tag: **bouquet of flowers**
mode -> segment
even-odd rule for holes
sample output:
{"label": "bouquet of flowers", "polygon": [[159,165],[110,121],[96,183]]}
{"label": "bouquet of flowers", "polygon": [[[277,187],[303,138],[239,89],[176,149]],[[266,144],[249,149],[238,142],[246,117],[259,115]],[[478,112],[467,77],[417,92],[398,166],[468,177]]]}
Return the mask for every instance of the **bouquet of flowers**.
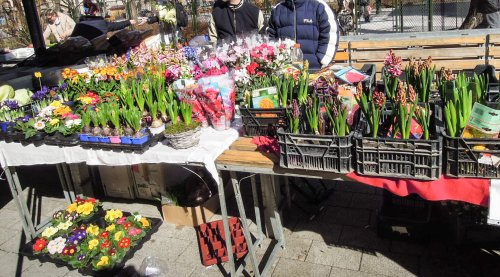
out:
{"label": "bouquet of flowers", "polygon": [[235,104],[235,95],[234,82],[228,74],[212,77],[206,77],[198,80],[201,89],[198,91],[197,96],[205,112],[209,117],[213,125],[216,129],[221,130],[229,128],[231,122],[233,117]]}

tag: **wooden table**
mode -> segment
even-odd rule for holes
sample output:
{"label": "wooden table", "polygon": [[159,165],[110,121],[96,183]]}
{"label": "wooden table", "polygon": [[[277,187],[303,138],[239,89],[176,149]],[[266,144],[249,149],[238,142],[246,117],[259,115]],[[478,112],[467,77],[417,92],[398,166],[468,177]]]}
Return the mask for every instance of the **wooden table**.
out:
{"label": "wooden table", "polygon": [[[253,143],[251,138],[239,138],[222,154],[215,161],[219,176],[222,176],[220,171],[229,171],[244,231],[244,235],[249,248],[249,253],[241,265],[236,269],[232,251],[232,242],[227,239],[226,244],[228,253],[231,275],[236,276],[240,275],[246,264],[250,261],[254,267],[255,276],[267,276],[280,250],[285,248],[285,242],[280,214],[278,210],[277,197],[279,194],[279,185],[278,176],[315,178],[334,180],[332,179],[348,180],[344,174],[337,174],[328,172],[292,169],[287,169],[279,167],[279,159],[276,155],[268,153],[262,153],[257,150],[257,146]],[[241,196],[240,185],[241,180],[237,180],[236,172],[242,172],[252,174],[248,177],[244,177],[251,179],[252,192],[257,225],[258,229],[257,239],[255,243],[249,243],[253,241],[248,228],[247,218]],[[260,178],[264,210],[264,220],[266,223],[268,237],[275,239],[270,245],[273,249],[262,271],[260,273],[255,253],[256,249],[260,244],[264,235],[262,231],[263,227],[260,217],[260,211],[255,178],[258,174]],[[222,180],[220,180],[218,189],[220,198],[221,211],[224,223],[225,237],[229,239],[230,235],[226,204]],[[285,177],[285,193],[290,200],[288,185]]]}

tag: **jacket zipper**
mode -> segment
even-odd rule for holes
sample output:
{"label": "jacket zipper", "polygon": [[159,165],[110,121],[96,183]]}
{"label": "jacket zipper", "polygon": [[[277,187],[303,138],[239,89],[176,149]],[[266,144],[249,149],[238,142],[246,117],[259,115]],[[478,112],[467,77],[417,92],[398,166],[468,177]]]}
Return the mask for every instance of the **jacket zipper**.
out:
{"label": "jacket zipper", "polygon": [[235,37],[237,33],[236,32],[236,11],[237,10],[233,9],[233,21],[234,33]]}
{"label": "jacket zipper", "polygon": [[292,1],[294,13],[294,23],[295,39],[295,43],[298,43],[297,38],[297,16],[296,12],[295,1],[293,0]]}

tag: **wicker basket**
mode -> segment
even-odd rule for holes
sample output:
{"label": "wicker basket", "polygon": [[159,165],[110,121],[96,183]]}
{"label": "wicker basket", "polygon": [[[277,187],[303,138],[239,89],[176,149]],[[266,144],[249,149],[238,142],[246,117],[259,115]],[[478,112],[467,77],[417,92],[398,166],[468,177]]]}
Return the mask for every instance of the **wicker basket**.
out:
{"label": "wicker basket", "polygon": [[175,149],[183,149],[190,148],[197,145],[199,142],[201,134],[201,126],[196,127],[198,128],[181,133],[175,134],[164,134],[165,138],[165,142],[171,147]]}

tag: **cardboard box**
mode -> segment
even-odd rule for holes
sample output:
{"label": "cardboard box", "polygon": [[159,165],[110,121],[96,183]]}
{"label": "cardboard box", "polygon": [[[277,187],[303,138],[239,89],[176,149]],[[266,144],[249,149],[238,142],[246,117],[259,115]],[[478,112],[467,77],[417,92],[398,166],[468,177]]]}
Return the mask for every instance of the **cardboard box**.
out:
{"label": "cardboard box", "polygon": [[106,195],[107,196],[121,198],[131,199],[135,199],[134,188],[133,176],[132,178],[130,166],[98,166],[102,184]]}
{"label": "cardboard box", "polygon": [[159,199],[162,195],[166,195],[166,185],[165,172],[164,167],[160,164],[139,164],[137,165],[132,165],[131,168],[135,183],[135,191],[137,198],[149,200],[154,200]]}
{"label": "cardboard box", "polygon": [[218,211],[220,203],[219,200],[219,195],[215,194],[208,200],[203,204],[199,206],[193,207],[182,207],[178,206],[162,205],[162,213],[164,221],[178,225],[189,226],[194,227],[204,223],[208,222],[213,215]]}
{"label": "cardboard box", "polygon": [[173,164],[139,164],[137,165],[132,165],[131,170],[134,181],[135,194],[137,198],[149,200],[157,200],[161,198],[161,195],[165,196],[167,193],[167,188],[174,187],[184,183],[192,174],[188,171],[177,165]]}

